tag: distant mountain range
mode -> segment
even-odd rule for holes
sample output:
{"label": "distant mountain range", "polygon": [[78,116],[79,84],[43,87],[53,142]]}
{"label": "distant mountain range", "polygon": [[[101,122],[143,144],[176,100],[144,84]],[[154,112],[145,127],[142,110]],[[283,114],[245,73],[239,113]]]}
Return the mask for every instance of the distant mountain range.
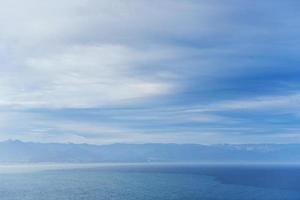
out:
{"label": "distant mountain range", "polygon": [[107,162],[265,162],[300,163],[300,144],[247,144],[233,145],[229,144],[211,145],[187,144],[122,144],[100,145],[76,144],[44,143],[38,143],[15,141],[9,140],[0,142],[0,163],[24,163],[47,162],[72,163],[84,163]]}

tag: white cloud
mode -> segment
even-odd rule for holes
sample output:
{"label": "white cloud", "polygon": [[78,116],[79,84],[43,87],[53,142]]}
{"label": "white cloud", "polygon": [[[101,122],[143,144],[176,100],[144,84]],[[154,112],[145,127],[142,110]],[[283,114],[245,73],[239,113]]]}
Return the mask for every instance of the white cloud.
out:
{"label": "white cloud", "polygon": [[300,111],[299,102],[300,104],[300,94],[298,93],[293,93],[295,94],[284,95],[286,96],[279,95],[261,96],[257,97],[253,97],[249,99],[241,99],[226,101],[221,101],[210,104],[186,108],[185,112],[210,112],[223,111],[244,110],[262,110],[276,109],[275,112],[279,110],[283,110],[285,112],[289,112],[291,111],[297,113]]}
{"label": "white cloud", "polygon": [[[13,0],[1,2],[0,15],[1,32],[0,37],[0,58],[3,58],[0,68],[0,105],[4,106],[24,108],[41,107],[53,108],[74,107],[94,107],[115,104],[125,104],[131,101],[137,101],[169,93],[177,87],[170,79],[176,78],[176,73],[169,69],[171,64],[167,65],[168,71],[157,65],[171,60],[175,66],[177,59],[195,55],[196,52],[186,49],[160,43],[167,38],[178,37],[199,37],[215,30],[214,26],[209,25],[212,21],[218,22],[224,10],[219,6],[202,2],[178,1],[108,1],[83,0],[67,1],[43,1],[31,0],[24,2]],[[146,71],[146,74],[134,74],[135,70]]]}
{"label": "white cloud", "polygon": [[131,100],[141,99],[158,95],[167,94],[172,89],[173,85],[163,80],[159,80],[149,74],[148,79],[136,76],[131,72],[137,67],[137,63],[143,61],[143,62],[152,61],[163,59],[163,52],[155,58],[156,52],[140,52],[134,49],[118,45],[103,45],[101,46],[81,46],[69,47],[48,57],[32,57],[27,59],[20,72],[16,71],[7,72],[0,75],[2,83],[1,86],[0,103],[4,106],[31,107],[96,107],[101,105],[127,103]]}

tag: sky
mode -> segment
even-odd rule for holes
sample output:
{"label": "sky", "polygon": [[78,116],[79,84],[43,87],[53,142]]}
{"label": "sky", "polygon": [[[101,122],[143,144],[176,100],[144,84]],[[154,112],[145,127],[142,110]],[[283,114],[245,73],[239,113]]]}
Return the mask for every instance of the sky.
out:
{"label": "sky", "polygon": [[228,143],[300,143],[300,25],[299,0],[280,1],[274,0],[227,0],[148,0],[33,0],[0,0],[0,140],[18,140],[38,142],[79,143],[101,144],[120,143],[194,143],[205,144]]}

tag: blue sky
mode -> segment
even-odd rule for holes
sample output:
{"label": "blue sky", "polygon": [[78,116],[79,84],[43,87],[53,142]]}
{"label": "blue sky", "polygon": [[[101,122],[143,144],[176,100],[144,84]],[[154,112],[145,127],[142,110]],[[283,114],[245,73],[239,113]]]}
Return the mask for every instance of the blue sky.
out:
{"label": "blue sky", "polygon": [[299,1],[242,1],[167,0],[161,1],[125,0],[59,0],[46,1],[30,0],[23,2],[12,0],[1,3],[0,13],[0,140],[13,139],[41,142],[65,142],[103,144],[112,143],[199,143],[203,144],[226,143],[300,143],[300,52]]}

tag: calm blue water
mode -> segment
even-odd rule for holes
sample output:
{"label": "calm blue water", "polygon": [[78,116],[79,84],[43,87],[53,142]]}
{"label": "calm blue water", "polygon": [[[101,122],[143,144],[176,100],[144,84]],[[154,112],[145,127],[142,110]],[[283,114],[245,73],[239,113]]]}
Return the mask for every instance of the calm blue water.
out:
{"label": "calm blue water", "polygon": [[191,165],[144,165],[100,166],[94,166],[85,167],[45,167],[39,168],[25,166],[20,168],[16,168],[8,166],[0,168],[0,199],[3,200],[112,200],[251,200],[300,200],[300,166],[233,166]]}

